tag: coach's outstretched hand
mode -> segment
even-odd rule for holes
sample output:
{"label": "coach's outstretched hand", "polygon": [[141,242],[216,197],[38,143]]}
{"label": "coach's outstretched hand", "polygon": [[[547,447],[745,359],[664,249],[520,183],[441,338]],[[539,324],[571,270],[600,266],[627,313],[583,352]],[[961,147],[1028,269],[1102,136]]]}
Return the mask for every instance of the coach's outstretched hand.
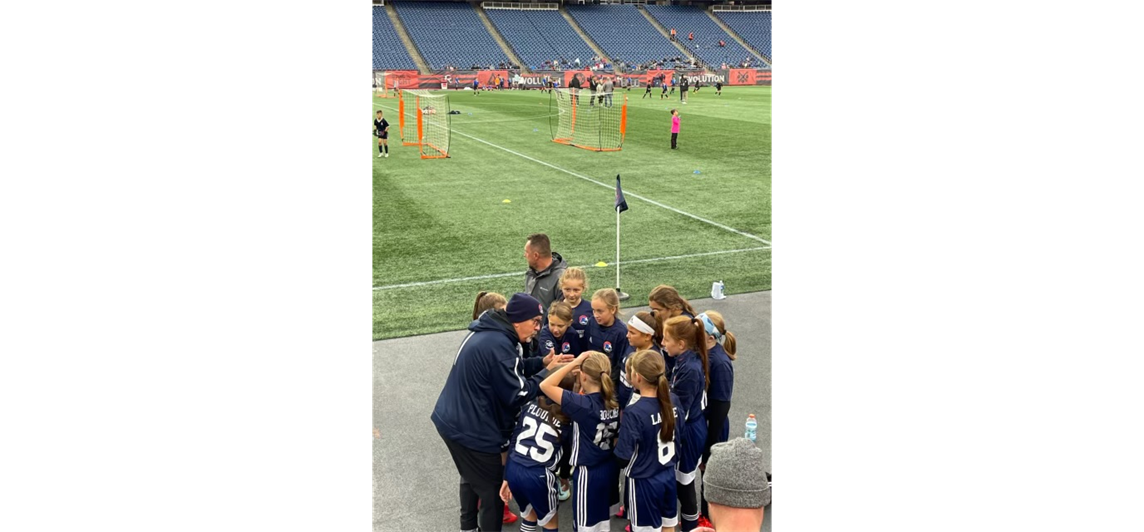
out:
{"label": "coach's outstretched hand", "polygon": [[555,355],[554,350],[550,350],[549,354],[543,359],[545,367],[551,372],[555,371],[564,365],[574,360],[574,355]]}

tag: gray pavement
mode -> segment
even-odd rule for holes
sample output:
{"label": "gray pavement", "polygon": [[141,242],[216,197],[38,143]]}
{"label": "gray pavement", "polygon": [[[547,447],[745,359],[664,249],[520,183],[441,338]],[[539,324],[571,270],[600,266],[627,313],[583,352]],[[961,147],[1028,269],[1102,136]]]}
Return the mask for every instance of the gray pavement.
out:
{"label": "gray pavement", "polygon": [[[373,425],[375,432],[373,451],[373,531],[459,531],[458,474],[447,450],[429,418],[465,331],[458,331],[380,341],[373,343]],[[763,450],[769,471],[771,460],[771,291],[729,296],[724,300],[703,299],[690,301],[697,311],[716,310],[722,313],[738,343],[738,357],[735,363],[735,387],[730,413],[731,437],[741,436],[748,413],[754,413],[759,421],[757,443]],[[567,500],[559,508],[559,529],[572,531],[571,505]],[[761,531],[771,531],[772,507],[768,507]],[[626,522],[614,517],[610,526],[613,532],[622,532]],[[519,531],[519,521],[502,529],[507,532]],[[647,307],[622,309],[626,317]],[[467,325],[466,316],[459,316],[458,327]],[[514,501],[509,506],[519,514]]]}

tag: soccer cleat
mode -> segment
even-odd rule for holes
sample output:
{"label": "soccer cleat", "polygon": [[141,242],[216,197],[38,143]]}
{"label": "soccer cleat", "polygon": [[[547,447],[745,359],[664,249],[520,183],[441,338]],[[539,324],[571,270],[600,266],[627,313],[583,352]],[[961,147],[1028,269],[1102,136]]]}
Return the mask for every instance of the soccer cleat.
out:
{"label": "soccer cleat", "polygon": [[714,525],[705,516],[701,514],[697,522],[697,527],[704,527],[714,529]]}
{"label": "soccer cleat", "polygon": [[571,494],[570,487],[566,486],[565,482],[561,481],[561,484],[559,492],[559,501],[565,501],[569,499]]}
{"label": "soccer cleat", "polygon": [[388,158],[389,157],[389,153],[388,152],[384,154],[385,158]]}
{"label": "soccer cleat", "polygon": [[516,522],[519,518],[514,514],[512,513],[508,506],[505,506],[504,509],[503,524],[510,524]]}
{"label": "soccer cleat", "polygon": [[384,155],[381,153],[379,153],[378,158],[382,158]]}
{"label": "soccer cleat", "polygon": [[615,517],[623,519],[625,516],[625,510],[624,506],[621,505],[619,510],[615,515]]}

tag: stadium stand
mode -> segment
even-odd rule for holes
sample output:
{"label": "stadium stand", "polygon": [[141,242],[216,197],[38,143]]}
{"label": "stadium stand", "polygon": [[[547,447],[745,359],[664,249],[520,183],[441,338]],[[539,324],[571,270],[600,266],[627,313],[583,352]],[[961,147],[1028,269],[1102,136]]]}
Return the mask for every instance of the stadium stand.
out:
{"label": "stadium stand", "polygon": [[772,59],[771,50],[771,11],[740,12],[734,11],[716,11],[715,14],[745,41],[768,60]]}
{"label": "stadium stand", "polygon": [[490,64],[498,68],[502,62],[507,65],[511,62],[478,17],[472,5],[466,3],[419,2],[397,2],[393,4],[410,37],[431,69],[440,71],[450,65],[460,69],[468,69],[475,64],[486,69]]}
{"label": "stadium stand", "polygon": [[[733,66],[749,59],[757,66],[760,62],[751,53],[736,41],[706,14],[703,7],[695,6],[660,6],[648,4],[645,9],[665,28],[675,28],[677,32],[677,40],[702,61],[713,67],[717,67],[724,62]],[[687,36],[694,33],[694,41],[689,41]],[[717,45],[722,39],[724,47]]]}
{"label": "stadium stand", "polygon": [[373,6],[373,69],[378,70],[382,69],[391,70],[417,70],[416,63],[409,54],[394,28],[383,6]]}
{"label": "stadium stand", "polygon": [[622,62],[635,65],[684,55],[639,12],[637,6],[630,4],[608,4],[610,5],[589,6],[569,5],[565,8],[583,29],[604,51],[616,63]]}
{"label": "stadium stand", "polygon": [[534,70],[552,70],[544,65],[545,61],[565,60],[572,64],[578,57],[585,66],[595,54],[592,50],[579,36],[557,10],[519,10],[486,8],[485,12],[497,29],[528,67]]}

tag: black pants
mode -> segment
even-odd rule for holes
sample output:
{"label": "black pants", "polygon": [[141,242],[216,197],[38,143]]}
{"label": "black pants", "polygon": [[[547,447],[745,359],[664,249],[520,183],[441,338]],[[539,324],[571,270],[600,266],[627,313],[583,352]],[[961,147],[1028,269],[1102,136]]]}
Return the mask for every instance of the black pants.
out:
{"label": "black pants", "polygon": [[[483,453],[466,448],[446,438],[442,437],[453,459],[461,478],[460,489],[460,530],[473,530],[479,528],[484,532],[498,532],[502,529],[504,505],[498,494],[503,480],[504,472],[500,453]],[[478,500],[480,504],[478,519]]]}
{"label": "black pants", "polygon": [[677,149],[677,139],[678,133],[672,133],[671,136],[671,149]]}

